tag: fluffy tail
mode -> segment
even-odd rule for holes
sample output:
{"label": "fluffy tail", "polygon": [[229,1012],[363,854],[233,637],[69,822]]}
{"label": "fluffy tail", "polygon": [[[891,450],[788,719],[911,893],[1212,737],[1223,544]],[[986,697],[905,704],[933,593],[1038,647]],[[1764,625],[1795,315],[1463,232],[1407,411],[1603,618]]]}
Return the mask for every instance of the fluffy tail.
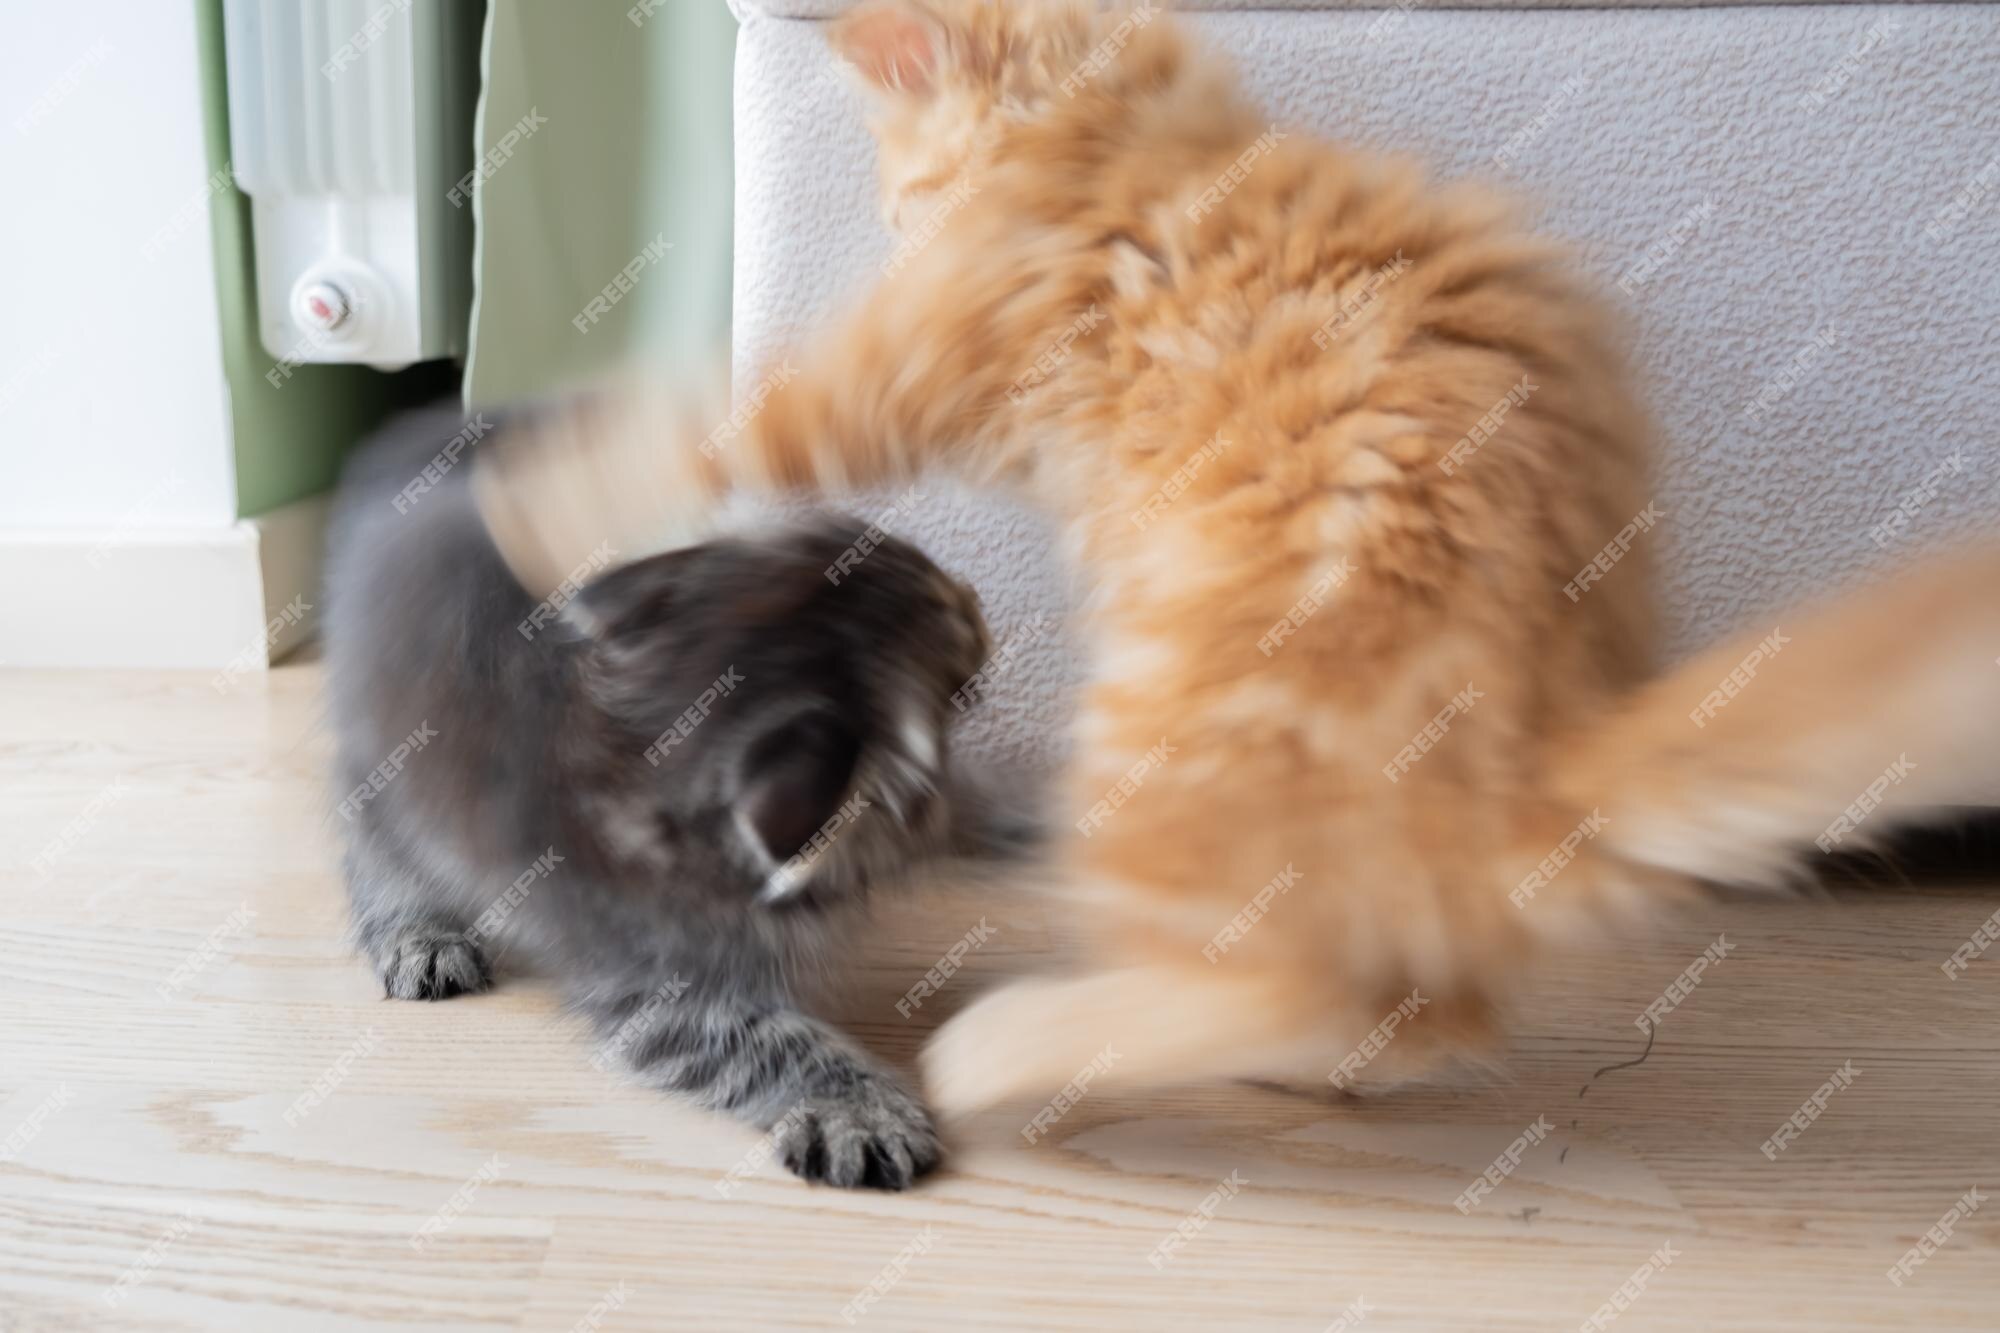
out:
{"label": "fluffy tail", "polygon": [[1783,617],[1708,651],[1649,684],[1554,761],[1554,790],[1569,806],[1601,812],[1605,824],[1592,853],[1713,881],[1759,886],[1782,884],[1811,850],[1853,849],[1900,824],[1953,805],[2000,804],[2000,547],[1957,554],[1813,610]]}

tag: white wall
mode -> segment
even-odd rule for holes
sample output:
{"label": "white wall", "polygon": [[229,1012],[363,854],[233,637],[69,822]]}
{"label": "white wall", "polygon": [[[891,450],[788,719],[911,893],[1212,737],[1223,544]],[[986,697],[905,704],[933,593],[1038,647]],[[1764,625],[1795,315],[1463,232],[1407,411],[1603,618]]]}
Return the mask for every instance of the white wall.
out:
{"label": "white wall", "polygon": [[6,38],[0,41],[0,542],[42,541],[59,532],[91,535],[86,550],[113,529],[129,536],[151,530],[227,530],[235,519],[234,473],[210,240],[194,6],[184,0],[93,0],[83,4],[0,0]]}

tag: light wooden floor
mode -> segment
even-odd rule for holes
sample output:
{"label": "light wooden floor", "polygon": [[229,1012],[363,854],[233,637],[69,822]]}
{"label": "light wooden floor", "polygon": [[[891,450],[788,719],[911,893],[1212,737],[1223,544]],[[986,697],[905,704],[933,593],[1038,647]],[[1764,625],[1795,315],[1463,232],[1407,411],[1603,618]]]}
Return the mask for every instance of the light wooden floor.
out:
{"label": "light wooden floor", "polygon": [[[1356,1329],[1576,1329],[1664,1244],[1677,1255],[1615,1321],[1623,1329],[2000,1328],[2000,1205],[1976,1213],[1899,1289],[1885,1273],[1969,1188],[2000,1189],[2000,950],[1954,982],[1938,966],[2000,903],[2000,890],[1939,881],[1843,891],[1821,902],[1721,906],[1662,937],[1552,970],[1518,1031],[1510,1083],[1342,1102],[1241,1085],[1159,1097],[1087,1096],[1043,1143],[1024,1144],[1018,1107],[963,1125],[949,1169],[902,1197],[808,1189],[769,1166],[728,1199],[715,1188],[756,1136],[600,1075],[542,995],[519,988],[439,1005],[391,1003],[342,943],[343,905],[324,817],[316,668],[306,665],[216,694],[207,675],[0,674],[0,1328],[835,1328],[870,1281],[902,1274],[855,1319],[860,1328],[1326,1329],[1363,1301]],[[883,920],[850,1011],[864,1041],[907,1058],[938,1011],[1029,961],[1050,939],[1034,908],[950,898]],[[1001,930],[917,1023],[897,1018],[893,999],[983,912]],[[1721,931],[1734,949],[1666,1021],[1649,1062],[1590,1078],[1643,1045],[1633,1018]],[[1481,1207],[1462,1217],[1452,1199],[1539,1115],[1555,1129]],[[1847,1060],[1859,1076],[1774,1163],[1758,1146]],[[1247,1183],[1161,1271],[1147,1256],[1232,1171]],[[441,1208],[456,1214],[425,1253],[409,1238]],[[313,1083],[344,1067],[322,1104],[285,1116]],[[93,806],[44,876],[31,863]]]}

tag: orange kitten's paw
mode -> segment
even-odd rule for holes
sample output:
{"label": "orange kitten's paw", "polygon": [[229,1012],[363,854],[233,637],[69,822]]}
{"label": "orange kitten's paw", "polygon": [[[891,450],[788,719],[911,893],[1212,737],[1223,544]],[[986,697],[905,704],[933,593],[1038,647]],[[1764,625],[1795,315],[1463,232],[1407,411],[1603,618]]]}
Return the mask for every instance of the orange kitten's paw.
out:
{"label": "orange kitten's paw", "polygon": [[923,1053],[922,1066],[931,1103],[942,1116],[961,1116],[1011,1097],[1040,1099],[1072,1085],[1090,1088],[1171,1084],[1214,1075],[1243,1072],[1244,1033],[1255,1010],[1244,995],[1174,969],[1124,968],[1068,977],[1030,978],[988,993],[943,1026]]}
{"label": "orange kitten's paw", "polygon": [[1019,1024],[1025,1020],[1016,987],[989,994],[946,1023],[936,1032],[919,1059],[927,1099],[940,1118],[956,1118],[980,1110],[1006,1097],[1017,1080],[1007,1075],[1023,1065],[1027,1055],[1018,1048]]}
{"label": "orange kitten's paw", "polygon": [[1129,1013],[1126,973],[1110,972],[1075,978],[1034,978],[1016,982],[985,995],[939,1028],[920,1059],[928,1099],[940,1117],[964,1116],[1011,1097],[1044,1097],[1075,1079],[1087,1067],[1107,1076],[1121,1058],[1115,1038],[1132,1026],[1116,1020]]}
{"label": "orange kitten's paw", "polygon": [[518,413],[480,449],[472,464],[471,487],[481,517],[495,545],[523,586],[539,598],[571,579],[583,579],[607,566],[710,539],[717,530],[720,497],[703,461],[717,423],[729,420],[724,401],[703,385],[671,386],[635,381],[566,396]]}

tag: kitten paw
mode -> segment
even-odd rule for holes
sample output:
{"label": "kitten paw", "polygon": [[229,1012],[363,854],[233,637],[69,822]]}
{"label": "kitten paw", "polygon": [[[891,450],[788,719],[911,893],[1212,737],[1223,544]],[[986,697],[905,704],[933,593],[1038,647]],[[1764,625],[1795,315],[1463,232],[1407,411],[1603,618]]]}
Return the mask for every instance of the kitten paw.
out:
{"label": "kitten paw", "polygon": [[387,998],[438,1001],[462,994],[483,992],[492,986],[492,975],[479,947],[461,935],[425,929],[404,935],[390,943],[381,972]]}
{"label": "kitten paw", "polygon": [[929,1113],[917,1098],[887,1077],[870,1076],[833,1094],[807,1096],[780,1124],[776,1145],[781,1162],[802,1179],[843,1188],[902,1190],[936,1166],[942,1157],[942,1146]]}

